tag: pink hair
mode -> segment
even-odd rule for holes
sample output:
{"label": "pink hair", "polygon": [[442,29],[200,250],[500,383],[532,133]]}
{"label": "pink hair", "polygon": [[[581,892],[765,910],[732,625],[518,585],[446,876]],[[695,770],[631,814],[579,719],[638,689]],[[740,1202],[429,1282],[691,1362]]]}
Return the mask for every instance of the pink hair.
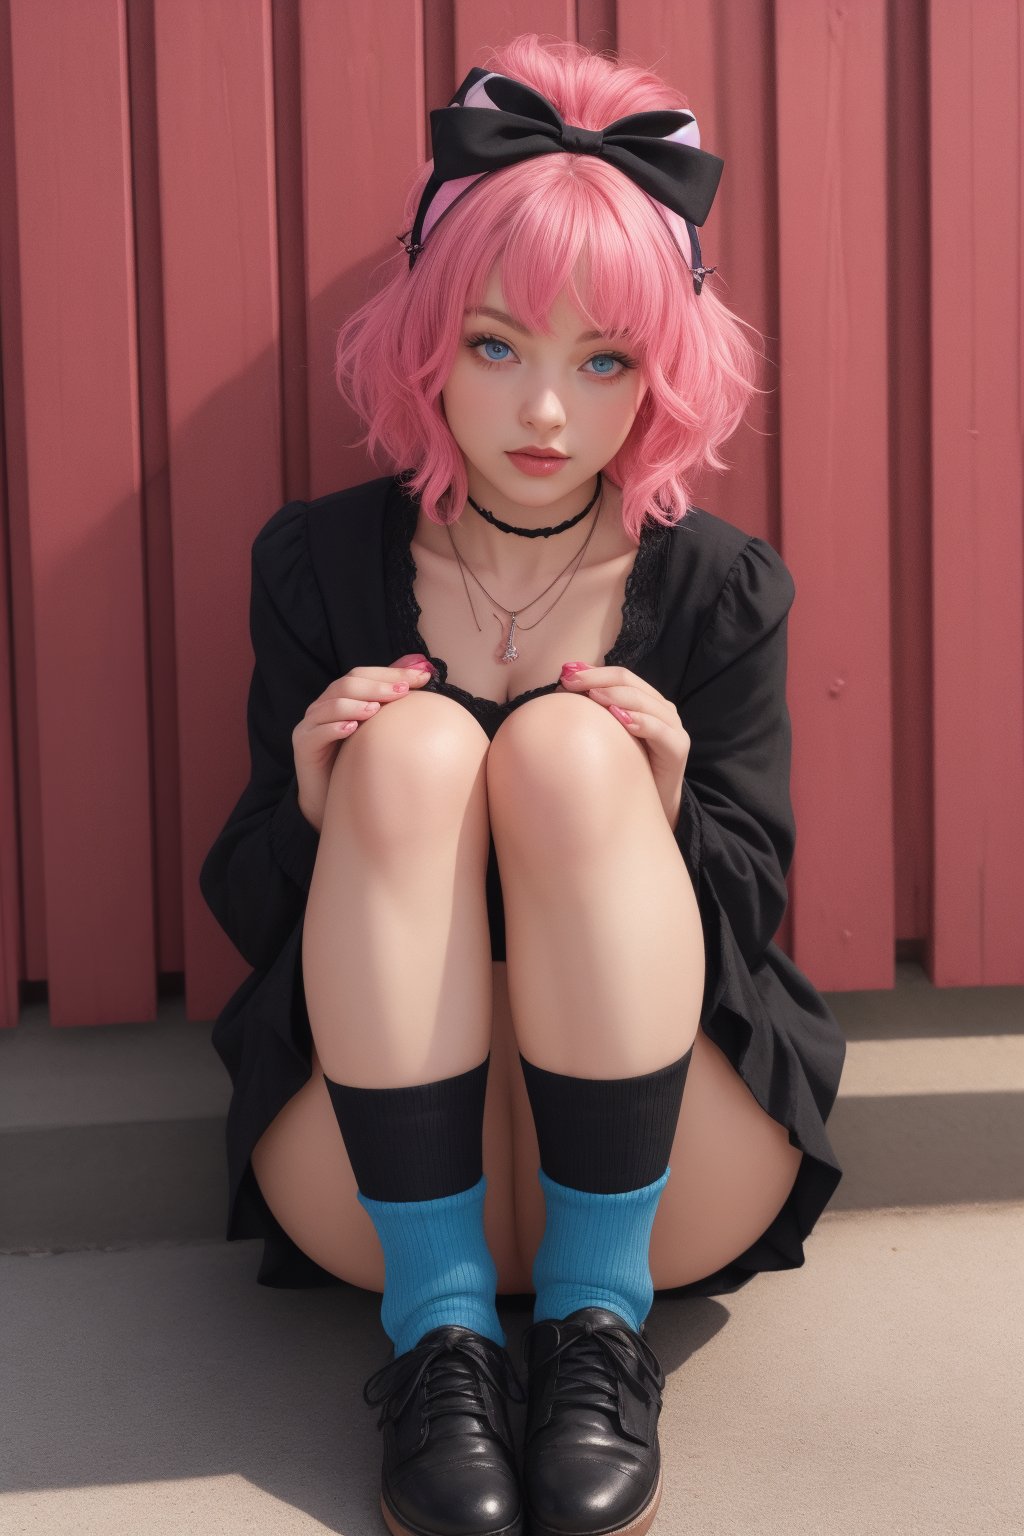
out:
{"label": "pink hair", "polygon": [[[463,456],[445,421],[440,396],[461,341],[464,308],[479,304],[496,262],[507,307],[532,329],[550,334],[549,311],[561,291],[599,330],[625,331],[648,388],[628,436],[603,473],[622,490],[622,523],[636,541],[646,517],[670,526],[683,518],[690,502],[690,479],[704,467],[727,469],[718,450],[737,428],[755,392],[757,354],[742,332],[743,323],[714,296],[707,277],[699,297],[679,253],[689,245],[682,219],[678,246],[653,201],[620,171],[590,155],[549,154],[485,175],[433,227],[411,271],[404,250],[392,259],[401,268],[341,326],[337,336],[335,376],[338,390],[370,428],[361,441],[375,460],[381,447],[398,469],[413,469],[406,483],[433,522],[453,521],[465,504],[468,485]],[[689,108],[685,98],[650,71],[613,61],[571,41],[542,42],[531,32],[493,51],[485,67],[515,77],[548,97],[566,122],[593,130],[636,111]],[[404,227],[410,227],[433,162],[427,162],[407,194]]]}

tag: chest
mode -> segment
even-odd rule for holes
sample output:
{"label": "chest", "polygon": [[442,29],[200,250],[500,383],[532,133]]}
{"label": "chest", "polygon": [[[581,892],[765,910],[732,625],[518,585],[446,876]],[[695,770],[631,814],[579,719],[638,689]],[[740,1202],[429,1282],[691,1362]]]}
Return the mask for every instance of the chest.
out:
{"label": "chest", "polygon": [[413,542],[411,549],[417,567],[412,589],[421,611],[417,626],[429,655],[447,662],[449,682],[477,696],[503,704],[527,691],[557,682],[563,663],[574,659],[600,666],[620,636],[626,587],[636,556],[636,548],[592,567],[579,568],[567,588],[569,571],[544,592],[545,582],[536,583],[538,589],[515,593],[497,592],[487,579],[484,583],[509,608],[521,604],[512,641],[519,656],[507,664],[499,660],[509,635],[511,618],[488,597],[466,569],[465,581],[457,563]]}

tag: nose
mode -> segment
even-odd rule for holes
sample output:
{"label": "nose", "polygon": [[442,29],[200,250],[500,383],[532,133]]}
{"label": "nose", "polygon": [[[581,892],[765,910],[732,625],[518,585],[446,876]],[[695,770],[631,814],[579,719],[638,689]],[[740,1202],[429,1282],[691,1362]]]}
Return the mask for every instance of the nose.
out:
{"label": "nose", "polygon": [[540,390],[525,403],[521,417],[522,422],[527,428],[548,430],[565,425],[566,415],[564,406],[556,391],[551,386]]}

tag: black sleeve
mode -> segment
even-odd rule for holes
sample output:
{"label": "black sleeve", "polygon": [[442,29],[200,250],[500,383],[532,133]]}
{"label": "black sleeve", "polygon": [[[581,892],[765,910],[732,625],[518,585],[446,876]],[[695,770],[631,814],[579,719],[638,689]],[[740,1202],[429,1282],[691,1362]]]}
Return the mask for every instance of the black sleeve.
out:
{"label": "black sleeve", "polygon": [[701,872],[706,876],[749,968],[756,964],[777,931],[788,903],[786,880],[795,845],[795,824],[790,796],[791,724],[786,698],[788,612],[795,598],[795,583],[781,556],[766,542],[753,536],[740,552],[727,574],[710,620],[697,643],[676,702],[682,724],[692,740],[675,836],[695,881]]}
{"label": "black sleeve", "polygon": [[320,836],[299,810],[291,734],[310,703],[338,676],[323,603],[309,557],[306,527],[306,502],[287,502],[263,527],[252,544],[250,629],[254,663],[247,704],[250,779],[202,864],[198,883],[206,903],[239,952],[256,970],[268,967],[301,914],[309,889]]}

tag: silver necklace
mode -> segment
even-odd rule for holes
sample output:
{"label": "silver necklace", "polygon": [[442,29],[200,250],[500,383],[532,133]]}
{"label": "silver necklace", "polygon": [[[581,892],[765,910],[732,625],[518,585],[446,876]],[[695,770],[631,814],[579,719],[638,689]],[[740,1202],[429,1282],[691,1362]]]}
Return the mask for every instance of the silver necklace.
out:
{"label": "silver necklace", "polygon": [[[504,631],[504,621],[492,608],[492,614],[499,626],[501,637],[495,660],[508,664],[517,660],[521,654],[514,641],[517,629],[528,632],[538,625],[564,596],[573,580],[596,528],[603,503],[603,483],[593,524],[581,548],[540,594],[518,610],[510,610],[498,602],[487,590],[459,553],[449,525],[445,524],[460,571],[466,593],[477,629],[481,631],[466,579],[467,570],[492,604],[496,604],[510,621],[507,636]],[[564,589],[544,613],[532,625],[520,625],[518,616],[541,599],[575,562],[575,567]]]}

